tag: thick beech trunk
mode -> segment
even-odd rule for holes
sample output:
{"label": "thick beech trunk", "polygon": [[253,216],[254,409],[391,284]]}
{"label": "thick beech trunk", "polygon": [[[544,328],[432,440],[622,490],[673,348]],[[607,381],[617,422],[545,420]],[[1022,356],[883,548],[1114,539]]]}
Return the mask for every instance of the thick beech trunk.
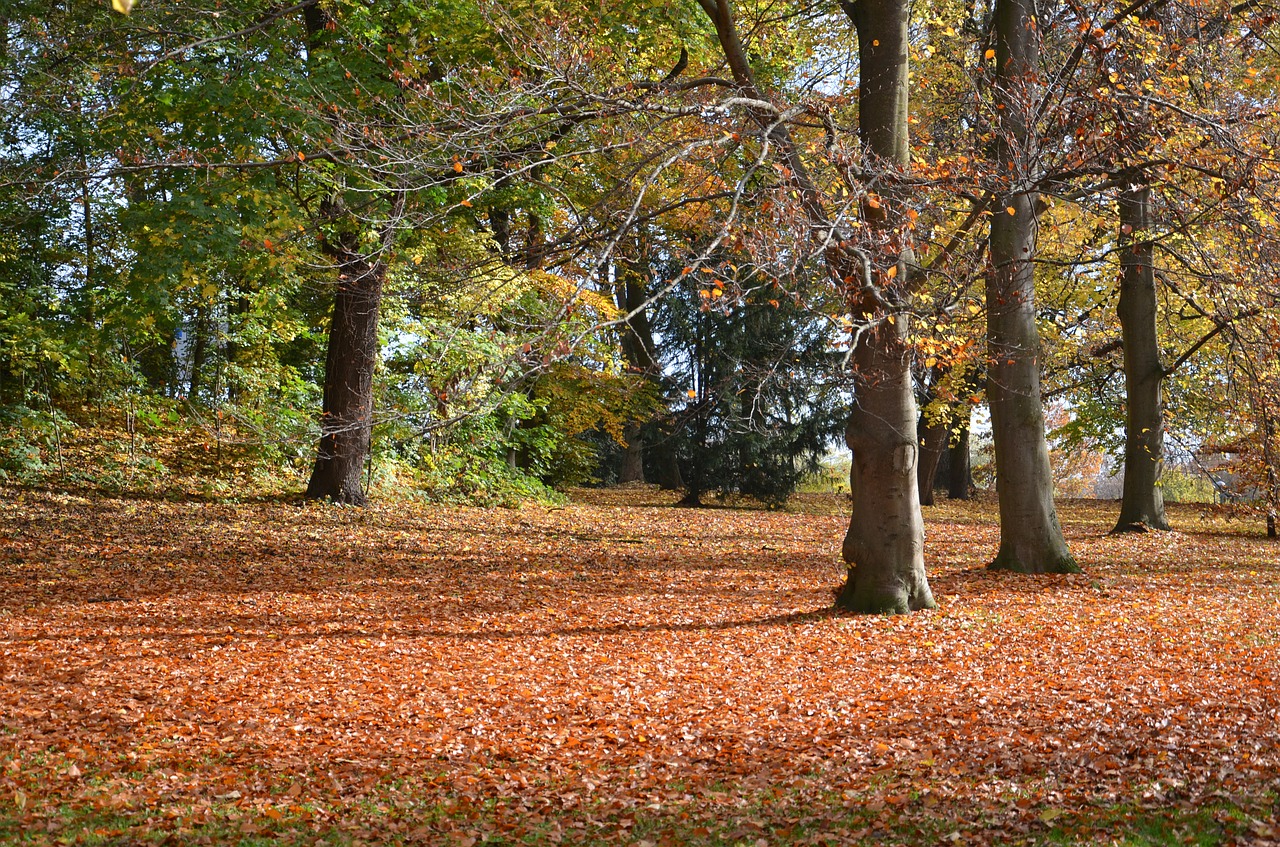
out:
{"label": "thick beech trunk", "polygon": [[[835,237],[840,243],[827,247],[827,263],[833,277],[851,284],[850,305],[854,320],[875,324],[857,337],[853,351],[855,400],[845,437],[854,453],[851,467],[852,515],[842,548],[849,575],[837,598],[837,606],[856,612],[901,613],[934,606],[923,563],[923,529],[917,489],[918,450],[915,403],[905,340],[907,313],[891,314],[883,301],[901,296],[910,288],[913,262],[909,228],[889,216],[901,212],[888,191],[882,192],[882,201],[863,208],[870,250],[861,250],[851,233],[839,233],[826,209],[826,201],[808,173],[801,150],[784,125],[774,125],[769,131],[801,206],[819,238]],[[909,168],[907,0],[841,0],[841,6],[857,28],[860,68],[860,138],[868,170]],[[751,99],[767,100],[755,83],[748,58],[736,31],[729,0],[698,0],[712,21],[736,84]],[[895,278],[887,274],[886,259],[898,270]],[[759,115],[759,124],[768,125],[773,117]]]}
{"label": "thick beech trunk", "polygon": [[373,416],[373,377],[378,353],[377,328],[386,266],[339,247],[339,276],[329,335],[324,377],[321,437],[317,458],[305,496],[309,499],[330,499],[339,503],[363,506],[367,501],[360,479],[370,446]]}
{"label": "thick beech trunk", "polygon": [[[854,406],[846,430],[846,440],[853,453],[851,467],[852,515],[841,552],[849,567],[846,581],[837,599],[838,607],[865,613],[901,613],[935,606],[926,576],[923,555],[924,532],[917,480],[919,452],[917,415],[907,347],[908,319],[905,311],[859,337],[854,350]],[[860,137],[868,163],[873,168],[907,169],[909,165],[908,104],[908,3],[904,0],[847,0],[841,4],[858,31],[860,69]],[[883,237],[884,245],[898,247],[897,287],[909,288],[914,263],[908,229],[885,214],[897,204],[878,203],[863,210],[869,227]],[[864,293],[854,295],[851,307],[855,320],[882,317]],[[839,278],[860,277],[837,266]]]}
{"label": "thick beech trunk", "polygon": [[1034,304],[1036,240],[1036,193],[1029,187],[1036,160],[1035,140],[1029,117],[1037,98],[1031,95],[1038,67],[1039,39],[1034,6],[1029,0],[996,0],[997,100],[999,139],[997,143],[996,173],[1012,179],[993,215],[990,239],[992,270],[987,279],[988,349],[988,397],[991,411],[1001,532],[1000,548],[990,567],[1032,573],[1079,571],[1067,547],[1056,513],[1040,389],[1040,351]]}
{"label": "thick beech trunk", "polygon": [[846,441],[853,453],[850,478],[853,506],[851,520],[842,548],[843,559],[849,564],[847,580],[836,601],[841,608],[867,613],[901,613],[935,606],[925,573],[923,557],[923,526],[916,481],[918,450],[915,434],[916,413],[910,373],[903,344],[908,321],[901,315],[894,326],[883,326],[875,333],[889,335],[860,344],[856,352],[855,405],[846,429]]}
{"label": "thick beech trunk", "polygon": [[1160,360],[1160,350],[1156,327],[1157,297],[1153,260],[1154,249],[1149,235],[1151,224],[1151,190],[1140,173],[1134,173],[1132,183],[1119,197],[1121,275],[1118,314],[1121,323],[1126,387],[1126,433],[1123,490],[1120,514],[1114,532],[1168,529],[1160,483],[1163,466],[1163,441],[1162,388],[1165,372]]}

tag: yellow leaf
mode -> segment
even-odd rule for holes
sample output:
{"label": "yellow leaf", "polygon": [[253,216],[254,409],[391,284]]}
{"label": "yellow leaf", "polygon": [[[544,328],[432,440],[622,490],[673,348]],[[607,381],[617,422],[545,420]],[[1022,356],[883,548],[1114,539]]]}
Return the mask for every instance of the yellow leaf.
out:
{"label": "yellow leaf", "polygon": [[112,0],[112,8],[117,12],[121,14],[128,15],[131,11],[133,4],[133,0]]}

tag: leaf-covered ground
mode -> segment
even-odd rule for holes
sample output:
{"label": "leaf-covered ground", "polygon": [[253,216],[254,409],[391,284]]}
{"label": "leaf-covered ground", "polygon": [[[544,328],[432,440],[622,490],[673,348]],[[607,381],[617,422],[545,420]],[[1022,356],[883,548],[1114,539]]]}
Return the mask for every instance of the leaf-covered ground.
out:
{"label": "leaf-covered ground", "polygon": [[1063,522],[1086,576],[1037,578],[985,572],[998,540],[991,504],[944,504],[929,510],[928,566],[939,609],[897,618],[831,614],[846,503],[810,497],[790,512],[676,509],[652,491],[584,492],[565,508],[478,509],[395,505],[361,511],[291,504],[220,505],[92,498],[0,489],[0,843],[183,843],[632,844],[1262,843],[1279,840],[1280,738],[1280,548],[1249,527],[1176,509],[1174,532],[1108,538],[1114,504],[1064,504]]}

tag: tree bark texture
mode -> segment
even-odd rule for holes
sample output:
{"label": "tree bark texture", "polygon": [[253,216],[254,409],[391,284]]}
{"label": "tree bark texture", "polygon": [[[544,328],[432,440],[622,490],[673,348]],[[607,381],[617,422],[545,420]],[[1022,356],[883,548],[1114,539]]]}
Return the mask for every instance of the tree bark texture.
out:
{"label": "tree bark texture", "polygon": [[848,566],[848,577],[836,601],[841,608],[864,613],[901,613],[935,606],[925,573],[923,555],[924,530],[917,490],[918,445],[916,438],[916,415],[910,370],[906,363],[904,342],[907,322],[904,314],[894,325],[880,327],[890,338],[864,342],[856,350],[855,404],[846,429],[846,441],[852,452],[850,479],[853,504],[851,519],[841,552]]}
{"label": "tree bark texture", "polygon": [[1123,489],[1120,515],[1113,532],[1169,529],[1160,484],[1163,467],[1163,423],[1162,388],[1166,373],[1161,363],[1156,321],[1158,304],[1153,264],[1154,250],[1149,235],[1151,224],[1151,190],[1140,173],[1133,173],[1134,182],[1125,188],[1119,199],[1121,276],[1118,315],[1121,324],[1126,392],[1126,430]]}
{"label": "tree bark texture", "polygon": [[[917,414],[907,346],[908,316],[904,311],[887,321],[866,293],[854,295],[850,306],[855,321],[881,318],[880,325],[856,338],[854,352],[854,405],[846,430],[846,441],[852,452],[851,473],[852,515],[841,551],[849,572],[836,602],[841,608],[864,613],[902,613],[935,606],[924,568],[923,548],[924,532],[918,489],[919,453]],[[857,30],[860,65],[860,138],[868,165],[906,170],[910,162],[908,124],[908,3],[904,0],[859,0],[841,3]],[[886,246],[898,242],[897,286],[908,287],[914,261],[905,226],[896,234],[885,210],[896,205],[886,196],[877,207],[863,209],[869,228],[884,236]],[[836,267],[841,279],[851,276],[847,267]]]}
{"label": "tree bark texture", "polygon": [[[817,239],[834,238],[825,256],[830,273],[838,280],[851,281],[850,309],[855,320],[875,324],[855,338],[855,403],[845,435],[853,453],[850,482],[855,500],[842,551],[849,566],[847,580],[836,599],[838,607],[864,613],[902,613],[935,605],[923,567],[923,527],[917,489],[918,450],[915,403],[905,339],[907,313],[894,315],[865,290],[880,286],[902,292],[908,285],[913,260],[906,226],[896,232],[888,211],[897,206],[885,191],[884,202],[864,205],[863,213],[875,247],[862,253],[871,262],[853,261],[859,251],[852,235],[833,226],[824,196],[807,172],[802,152],[783,124],[768,129],[792,186]],[[907,0],[840,0],[857,31],[861,77],[859,134],[866,168],[906,170],[909,165]],[[715,27],[728,66],[743,94],[763,100],[738,35],[729,0],[698,0]],[[886,258],[898,268],[896,282],[885,273]],[[757,122],[764,127],[773,122],[763,114]]]}
{"label": "tree bark texture", "polygon": [[[373,377],[378,354],[378,321],[386,269],[384,263],[361,254],[352,234],[325,240],[324,249],[335,261],[338,270],[335,303],[329,330],[324,379],[320,442],[316,461],[305,495],[309,499],[330,499],[338,503],[361,506],[366,504],[366,494],[361,483],[362,470],[369,453],[373,418]],[[338,203],[329,202],[330,214],[345,214]]]}
{"label": "tree bark texture", "polygon": [[995,89],[998,130],[996,173],[1010,181],[993,215],[990,238],[991,272],[987,276],[988,354],[988,396],[991,412],[1001,533],[1000,547],[990,567],[1030,573],[1075,572],[1079,570],[1065,543],[1053,500],[1053,489],[1040,388],[1040,348],[1035,316],[1036,194],[1031,187],[1037,154],[1030,116],[1036,101],[1032,91],[1038,67],[1039,39],[1033,5],[1029,0],[996,0],[997,75]]}

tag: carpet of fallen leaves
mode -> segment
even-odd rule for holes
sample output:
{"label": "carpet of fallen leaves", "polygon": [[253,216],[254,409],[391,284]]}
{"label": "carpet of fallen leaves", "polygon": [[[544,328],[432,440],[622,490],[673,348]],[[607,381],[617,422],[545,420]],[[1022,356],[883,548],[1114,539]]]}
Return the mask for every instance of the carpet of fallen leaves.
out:
{"label": "carpet of fallen leaves", "polygon": [[1064,503],[1063,524],[1086,575],[1033,577],[985,572],[998,540],[992,503],[944,503],[928,510],[927,562],[939,609],[900,617],[853,617],[830,612],[847,501],[810,495],[785,513],[738,509],[681,509],[653,490],[579,492],[568,506],[489,509],[396,504],[357,510],[291,503],[217,504],[114,499],[0,489],[0,843],[113,843],[704,844],[1019,843],[1254,843],[1276,840],[1280,780],[1280,547],[1249,527],[1187,508],[1173,510],[1174,532],[1109,537],[1114,503]]}

